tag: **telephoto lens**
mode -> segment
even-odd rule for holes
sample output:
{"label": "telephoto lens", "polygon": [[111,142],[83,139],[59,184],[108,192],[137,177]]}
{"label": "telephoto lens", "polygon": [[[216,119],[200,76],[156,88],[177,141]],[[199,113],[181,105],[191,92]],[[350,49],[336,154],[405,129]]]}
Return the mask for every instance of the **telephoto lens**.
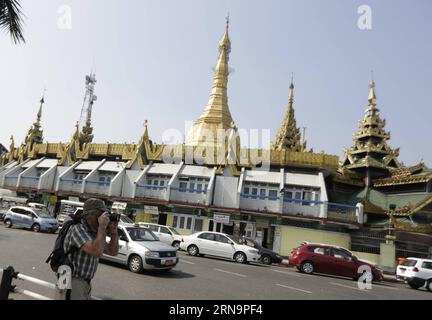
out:
{"label": "telephoto lens", "polygon": [[119,222],[120,220],[120,214],[116,213],[110,213],[110,217],[109,215],[110,221],[115,222]]}

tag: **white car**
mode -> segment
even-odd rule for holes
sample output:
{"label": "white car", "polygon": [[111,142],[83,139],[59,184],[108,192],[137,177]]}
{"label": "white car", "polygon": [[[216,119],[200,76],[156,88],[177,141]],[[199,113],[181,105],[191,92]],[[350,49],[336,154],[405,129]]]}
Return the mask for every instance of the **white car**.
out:
{"label": "white car", "polygon": [[397,280],[404,282],[409,284],[411,288],[417,289],[421,287],[426,287],[428,291],[432,292],[432,260],[428,259],[414,258],[407,258],[401,265],[397,266]]}
{"label": "white car", "polygon": [[[143,270],[162,270],[167,271],[176,266],[179,260],[177,257],[177,250],[171,246],[161,242],[151,230],[144,228],[135,226],[131,224],[119,224],[118,228],[119,238],[119,251],[117,256],[103,255],[102,259],[120,263],[128,266],[130,270],[135,273],[139,273]],[[107,237],[106,241],[109,242],[111,238]]]}
{"label": "white car", "polygon": [[174,247],[178,249],[181,241],[182,237],[178,231],[172,227],[151,223],[139,222],[138,225],[143,227],[148,228],[154,232],[158,237],[161,241]]}
{"label": "white car", "polygon": [[191,256],[204,255],[208,255],[232,259],[239,263],[246,263],[255,261],[259,261],[260,258],[259,251],[248,246],[239,244],[234,241],[226,234],[217,232],[203,231],[205,232],[200,232],[187,236],[183,236],[183,240],[180,244],[180,249],[187,251]]}

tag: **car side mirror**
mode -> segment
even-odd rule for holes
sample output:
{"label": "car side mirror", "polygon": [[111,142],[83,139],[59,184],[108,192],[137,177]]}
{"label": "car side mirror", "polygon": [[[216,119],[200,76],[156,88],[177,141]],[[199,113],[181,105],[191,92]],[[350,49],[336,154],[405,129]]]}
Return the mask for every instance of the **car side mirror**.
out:
{"label": "car side mirror", "polygon": [[358,257],[354,255],[352,257],[352,261],[357,262],[358,261]]}
{"label": "car side mirror", "polygon": [[231,241],[227,242],[231,245],[233,245],[235,244]]}

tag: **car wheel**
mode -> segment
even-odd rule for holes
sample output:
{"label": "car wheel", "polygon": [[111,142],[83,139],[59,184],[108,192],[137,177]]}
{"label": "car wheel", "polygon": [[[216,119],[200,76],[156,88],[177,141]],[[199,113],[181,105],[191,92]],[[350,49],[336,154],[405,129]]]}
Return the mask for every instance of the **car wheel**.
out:
{"label": "car wheel", "polygon": [[421,285],[416,284],[408,282],[409,286],[413,289],[419,289]]}
{"label": "car wheel", "polygon": [[432,292],[432,279],[428,280],[426,287],[429,292]]}
{"label": "car wheel", "polygon": [[303,261],[300,267],[300,270],[302,273],[311,274],[314,272],[314,266],[312,262],[308,261]]}
{"label": "car wheel", "polygon": [[131,272],[138,273],[142,271],[143,263],[141,257],[137,255],[134,255],[130,257],[128,265]]}
{"label": "car wheel", "polygon": [[35,232],[39,232],[40,230],[40,225],[36,223],[32,225],[31,230]]}
{"label": "car wheel", "polygon": [[268,255],[263,255],[261,258],[262,263],[266,264],[267,265],[271,265],[272,263],[272,258]]}
{"label": "car wheel", "polygon": [[180,242],[178,241],[174,241],[172,244],[172,246],[178,250],[180,249]]}
{"label": "car wheel", "polygon": [[193,245],[190,245],[187,249],[187,253],[188,251],[189,255],[193,256],[197,256],[199,254],[199,250],[197,246]]}
{"label": "car wheel", "polygon": [[239,252],[234,255],[234,259],[237,263],[241,263],[243,264],[247,263],[247,259],[246,255],[242,252]]}
{"label": "car wheel", "polygon": [[12,227],[12,223],[11,220],[8,219],[4,221],[4,224],[7,226],[5,227],[11,228]]}

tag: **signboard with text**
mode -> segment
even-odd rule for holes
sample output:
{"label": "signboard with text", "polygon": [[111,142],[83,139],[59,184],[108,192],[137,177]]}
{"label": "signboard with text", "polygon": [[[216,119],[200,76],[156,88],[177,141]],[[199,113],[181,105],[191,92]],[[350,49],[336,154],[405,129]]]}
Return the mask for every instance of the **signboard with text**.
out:
{"label": "signboard with text", "polygon": [[218,223],[229,224],[230,222],[230,217],[229,215],[215,214],[214,213],[213,218],[214,222]]}

